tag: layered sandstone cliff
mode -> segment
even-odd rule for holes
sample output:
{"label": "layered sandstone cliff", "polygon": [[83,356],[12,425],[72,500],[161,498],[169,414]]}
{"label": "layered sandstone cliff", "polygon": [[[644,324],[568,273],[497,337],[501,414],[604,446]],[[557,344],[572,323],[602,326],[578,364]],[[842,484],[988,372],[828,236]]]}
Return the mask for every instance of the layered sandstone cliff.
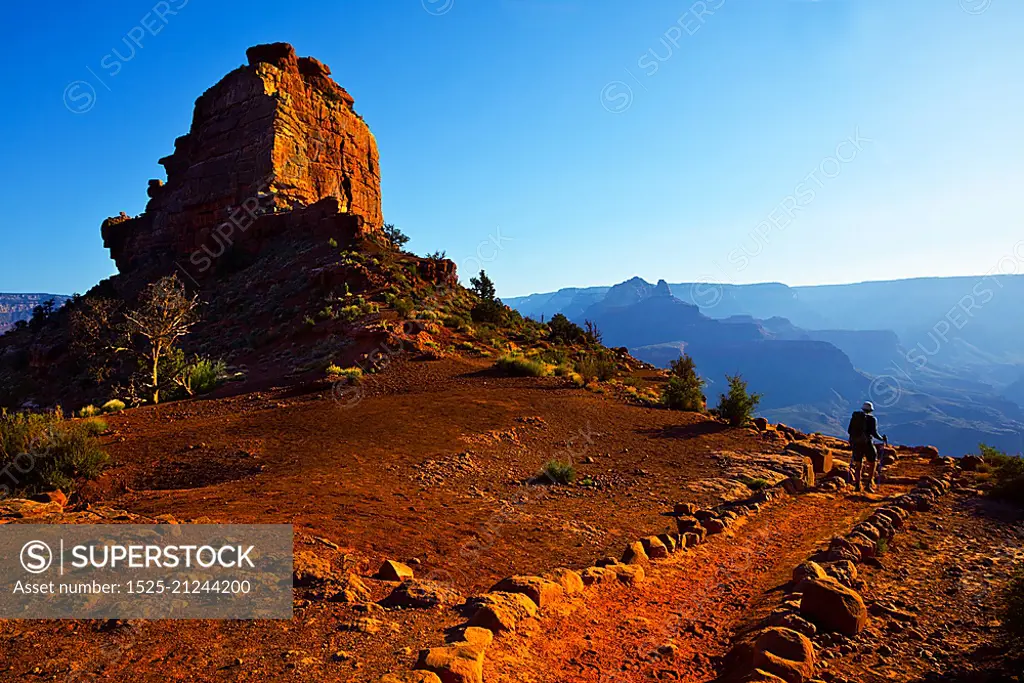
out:
{"label": "layered sandstone cliff", "polygon": [[228,247],[256,251],[265,240],[284,231],[326,234],[341,241],[379,231],[382,225],[379,162],[376,142],[366,123],[353,109],[353,98],[330,77],[330,68],[312,57],[299,58],[290,44],[278,43],[248,49],[248,64],[230,73],[197,100],[190,132],[176,140],[174,153],[159,162],[166,168],[167,182],[150,181],[147,211],[134,219],[124,215],[106,220],[102,228],[104,241],[122,274],[172,263],[205,263]]}

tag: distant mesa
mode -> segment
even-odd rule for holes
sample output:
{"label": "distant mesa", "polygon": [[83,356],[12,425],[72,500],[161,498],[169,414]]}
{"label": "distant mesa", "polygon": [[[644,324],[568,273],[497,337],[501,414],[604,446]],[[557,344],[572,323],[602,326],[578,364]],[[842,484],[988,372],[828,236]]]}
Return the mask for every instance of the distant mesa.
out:
{"label": "distant mesa", "polygon": [[383,225],[378,148],[370,129],[353,108],[354,99],[330,77],[330,68],[312,57],[297,57],[294,48],[284,42],[251,47],[247,50],[248,64],[231,72],[197,99],[190,131],[176,140],[173,153],[159,161],[166,169],[167,181],[150,180],[148,191],[150,200],[144,213],[133,218],[123,214],[103,222],[103,240],[122,274],[162,269],[176,262],[185,262],[189,274],[205,271],[213,261],[204,252],[219,256],[226,244],[254,253],[270,238],[286,232],[329,236],[342,243],[380,230]]}

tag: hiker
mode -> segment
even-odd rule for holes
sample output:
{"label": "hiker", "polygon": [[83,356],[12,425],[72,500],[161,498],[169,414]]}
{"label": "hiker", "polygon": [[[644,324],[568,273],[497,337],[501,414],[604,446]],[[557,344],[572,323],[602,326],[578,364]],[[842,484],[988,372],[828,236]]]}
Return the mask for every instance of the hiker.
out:
{"label": "hiker", "polygon": [[866,401],[863,405],[861,410],[853,413],[848,427],[849,439],[853,455],[852,460],[854,475],[855,490],[860,492],[862,467],[867,460],[867,475],[865,489],[869,492],[874,491],[874,478],[876,465],[878,458],[878,453],[872,439],[885,441],[886,437],[879,435],[877,429],[877,421],[873,414],[874,407],[870,401]]}

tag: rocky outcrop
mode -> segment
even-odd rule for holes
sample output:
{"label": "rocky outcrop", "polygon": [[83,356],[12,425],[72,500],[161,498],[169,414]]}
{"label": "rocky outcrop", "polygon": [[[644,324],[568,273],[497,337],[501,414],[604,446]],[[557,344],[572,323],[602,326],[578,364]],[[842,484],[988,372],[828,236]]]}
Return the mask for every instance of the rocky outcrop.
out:
{"label": "rocky outcrop", "polygon": [[190,262],[189,273],[197,277],[206,272],[221,253],[234,246],[255,252],[267,238],[278,234],[306,232],[335,238],[339,243],[380,230],[382,223],[379,164],[377,144],[367,125],[353,108],[353,98],[330,78],[330,68],[311,57],[298,57],[290,44],[278,43],[248,49],[248,64],[232,71],[197,100],[190,132],[176,140],[174,153],[160,161],[167,173],[167,181],[150,180],[148,192],[151,198],[143,215],[133,218],[123,214],[103,222],[103,239],[122,274],[180,261]]}

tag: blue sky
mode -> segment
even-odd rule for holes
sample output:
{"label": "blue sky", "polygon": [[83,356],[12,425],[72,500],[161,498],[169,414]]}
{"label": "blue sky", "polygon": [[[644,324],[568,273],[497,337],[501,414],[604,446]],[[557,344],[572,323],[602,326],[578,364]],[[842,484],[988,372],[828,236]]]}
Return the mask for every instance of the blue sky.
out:
{"label": "blue sky", "polygon": [[[172,151],[174,138],[187,132],[195,97],[245,60],[246,46],[283,40],[329,64],[376,135],[381,149],[385,216],[412,237],[410,248],[420,253],[444,248],[465,273],[483,263],[505,297],[578,285],[612,284],[630,278],[812,284],[936,275],[977,274],[1016,267],[1024,193],[1020,115],[1024,101],[1023,3],[1012,0],[682,0],[338,0],[295,3],[223,0],[123,0],[113,3],[19,4],[9,7],[3,27],[7,105],[0,113],[5,138],[0,177],[7,198],[0,224],[0,291],[81,292],[115,271],[100,240],[99,225],[106,216],[143,211],[147,179],[164,177],[157,160]],[[111,53],[132,54],[125,39],[145,23],[153,30],[113,76]],[[94,87],[94,105],[84,114],[68,110],[87,103],[78,96]]]}

